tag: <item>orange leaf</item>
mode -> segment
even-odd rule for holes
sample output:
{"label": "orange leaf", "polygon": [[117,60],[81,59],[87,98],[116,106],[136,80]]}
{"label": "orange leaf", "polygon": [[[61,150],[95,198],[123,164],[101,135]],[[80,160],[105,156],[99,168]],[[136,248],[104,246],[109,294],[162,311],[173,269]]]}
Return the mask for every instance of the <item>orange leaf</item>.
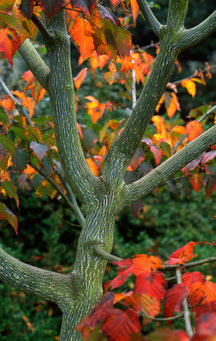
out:
{"label": "orange leaf", "polygon": [[163,268],[163,265],[161,259],[157,257],[153,256],[148,256],[144,254],[138,254],[133,257],[133,261],[134,267],[133,273],[137,276],[145,272],[149,272],[155,271],[159,268]]}
{"label": "orange leaf", "polygon": [[0,28],[0,52],[3,53],[4,57],[8,60],[12,68],[13,62],[13,56],[16,52],[18,48],[21,43],[20,39],[15,30],[11,28],[5,27],[7,28]]}
{"label": "orange leaf", "polygon": [[180,110],[178,99],[175,93],[172,92],[170,95],[170,102],[168,107],[165,100],[165,102],[168,116],[170,118],[174,115],[177,110]]}
{"label": "orange leaf", "polygon": [[77,90],[79,90],[79,89],[87,74],[87,68],[83,68],[79,73],[74,79],[74,84]]}
{"label": "orange leaf", "polygon": [[201,123],[195,120],[188,122],[186,126],[186,133],[187,131],[189,141],[192,141],[193,140],[201,134],[203,130],[202,127]]}
{"label": "orange leaf", "polygon": [[157,107],[156,108],[156,112],[157,114],[161,105],[164,101],[165,99],[164,95],[163,94],[159,102],[158,103]]}
{"label": "orange leaf", "polygon": [[133,19],[135,25],[136,21],[136,20],[139,13],[139,8],[138,4],[136,0],[130,0],[130,3],[132,11]]}
{"label": "orange leaf", "polygon": [[196,93],[196,86],[195,82],[189,79],[185,80],[184,79],[181,83],[182,87],[185,87],[190,95],[192,95],[192,97],[194,97]]}
{"label": "orange leaf", "polygon": [[91,158],[87,158],[86,160],[90,169],[91,169],[92,173],[96,176],[98,176],[98,168],[96,164]]}
{"label": "orange leaf", "polygon": [[83,58],[83,60],[87,59],[93,52],[95,50],[93,34],[94,34],[94,30],[88,20],[87,20],[83,18],[77,18],[72,25],[69,26],[69,32],[72,38],[76,43],[79,46],[80,52]]}
{"label": "orange leaf", "polygon": [[118,129],[118,127],[120,124],[121,123],[117,120],[111,120],[109,121],[109,125],[114,131],[117,127]]}

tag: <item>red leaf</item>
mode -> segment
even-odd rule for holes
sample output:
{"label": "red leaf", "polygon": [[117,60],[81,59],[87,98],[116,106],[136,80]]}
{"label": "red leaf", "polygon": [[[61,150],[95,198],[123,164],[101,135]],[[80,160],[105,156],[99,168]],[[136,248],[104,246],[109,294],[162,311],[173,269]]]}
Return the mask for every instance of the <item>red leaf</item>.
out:
{"label": "red leaf", "polygon": [[144,273],[140,275],[136,278],[135,289],[134,291],[137,293],[142,294],[144,293],[156,298],[160,301],[163,299],[166,291],[166,282],[164,274],[160,272],[154,272],[150,273]]}
{"label": "red leaf", "polygon": [[124,311],[117,309],[116,309],[111,313],[109,314],[101,328],[101,329],[110,341],[129,341],[132,333],[139,333],[141,327],[139,322],[139,318],[138,314],[131,309]]}
{"label": "red leaf", "polygon": [[189,179],[190,182],[194,190],[198,193],[200,189],[202,184],[203,178],[202,174],[198,173],[194,173],[196,174],[192,174]]}
{"label": "red leaf", "polygon": [[144,153],[142,149],[143,148],[138,147],[138,148],[135,155],[134,156],[127,170],[131,171],[135,171],[143,160],[145,159]]}
{"label": "red leaf", "polygon": [[172,287],[172,288],[168,290],[165,296],[164,307],[164,313],[166,317],[172,317],[174,314],[174,312],[179,313],[181,310],[183,302],[186,297],[188,293],[188,288],[183,284],[177,284]]}
{"label": "red leaf", "polygon": [[204,284],[205,280],[205,278],[203,274],[199,272],[191,272],[193,273],[188,272],[186,273],[184,273],[182,277],[182,283],[189,289],[192,284],[199,282],[203,284]]}
{"label": "red leaf", "polygon": [[106,292],[110,286],[111,290],[112,289],[116,288],[124,284],[127,279],[133,272],[133,263],[131,259],[126,259],[118,262],[114,262],[112,263],[118,265],[118,274],[112,281],[108,282],[104,285],[105,289]]}
{"label": "red leaf", "polygon": [[114,310],[113,308],[114,294],[113,292],[110,292],[106,293],[93,310],[90,315],[86,317],[78,324],[77,329],[77,330],[82,331],[82,327],[88,326],[92,328],[94,328],[100,323],[105,320],[105,318]]}
{"label": "red leaf", "polygon": [[189,141],[192,141],[193,140],[201,134],[203,130],[202,131],[202,127],[201,123],[195,120],[188,122],[186,126],[186,133],[187,131]]}
{"label": "red leaf", "polygon": [[66,0],[39,0],[39,2],[47,17],[48,18],[52,18],[59,10],[65,1]]}
{"label": "red leaf", "polygon": [[205,313],[198,318],[196,322],[196,333],[192,340],[193,341],[201,341],[201,340],[205,341],[206,339],[206,338],[201,339],[198,337],[196,336],[201,336],[205,337],[210,336],[216,336],[216,313],[214,313],[208,312],[210,313]]}
{"label": "red leaf", "polygon": [[196,256],[193,254],[194,246],[198,243],[191,241],[179,249],[177,250],[169,256],[168,261],[166,261],[166,264],[170,265],[179,264],[183,264],[194,257]]}
{"label": "red leaf", "polygon": [[182,169],[182,170],[186,176],[188,175],[189,171],[191,171],[196,168],[205,154],[206,153],[202,153],[200,156],[188,164],[183,168]]}
{"label": "red leaf", "polygon": [[216,157],[216,151],[209,151],[211,152],[207,152],[202,159],[201,164],[204,165],[215,157]]}
{"label": "red leaf", "polygon": [[162,159],[163,155],[163,153],[161,149],[157,146],[153,145],[153,143],[150,139],[146,138],[143,138],[142,141],[143,142],[149,146],[150,150],[152,153],[154,157],[156,166],[158,166],[160,163]]}
{"label": "red leaf", "polygon": [[150,145],[150,149],[153,154],[155,161],[156,166],[158,166],[161,162],[163,155],[163,153],[161,149],[157,146],[152,145],[151,147]]}

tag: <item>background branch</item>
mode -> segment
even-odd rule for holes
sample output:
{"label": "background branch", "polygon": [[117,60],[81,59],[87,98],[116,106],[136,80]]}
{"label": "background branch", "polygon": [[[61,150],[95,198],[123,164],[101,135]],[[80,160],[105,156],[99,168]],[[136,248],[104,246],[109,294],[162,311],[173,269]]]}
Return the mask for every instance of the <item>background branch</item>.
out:
{"label": "background branch", "polygon": [[[184,264],[185,269],[186,268],[189,268],[198,266],[211,263],[211,262],[215,262],[216,260],[216,256],[215,256],[205,259],[197,261]],[[175,270],[180,266],[179,264],[173,265],[169,265],[163,264],[164,268],[162,269],[165,271],[171,271]]]}
{"label": "background branch", "polygon": [[33,126],[33,124],[31,120],[30,116],[27,110],[24,106],[22,106],[20,102],[16,99],[8,88],[7,86],[1,78],[0,79],[0,84],[5,94],[9,96],[16,108],[20,114],[22,116],[26,117],[26,120],[29,125]]}
{"label": "background branch", "polygon": [[[187,299],[185,298],[183,302],[183,312],[185,323],[186,331],[190,338],[193,336],[193,329],[191,324],[190,315]],[[177,268],[176,270],[176,274],[177,282],[178,284],[182,284],[182,277],[180,268]]]}

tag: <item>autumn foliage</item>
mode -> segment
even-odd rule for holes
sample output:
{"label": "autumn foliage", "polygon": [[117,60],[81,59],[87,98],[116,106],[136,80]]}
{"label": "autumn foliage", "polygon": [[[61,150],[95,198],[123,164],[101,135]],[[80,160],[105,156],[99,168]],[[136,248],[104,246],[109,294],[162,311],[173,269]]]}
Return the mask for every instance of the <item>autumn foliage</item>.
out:
{"label": "autumn foliage", "polygon": [[[201,263],[199,261],[194,263],[188,262],[195,256],[194,252],[194,248],[198,243],[192,241],[171,254],[166,262],[163,264],[161,259],[155,256],[141,255],[136,255],[131,259],[122,260],[112,263],[118,266],[118,274],[113,280],[105,284],[105,294],[102,299],[94,309],[89,316],[84,318],[79,324],[77,328],[82,334],[83,340],[117,340],[127,341],[134,340],[159,341],[167,339],[171,341],[204,340],[213,340],[216,334],[215,327],[212,326],[216,318],[216,284],[206,279],[202,273],[196,271],[192,272],[186,269]],[[179,319],[185,319],[191,326],[191,330],[195,336],[188,335],[184,330],[172,328],[173,322]],[[121,287],[131,275],[135,276],[135,282],[134,286],[131,281],[129,287],[134,289],[133,290],[114,293],[113,291],[107,291]],[[157,329],[146,336],[143,336],[143,332],[152,325],[157,320]],[[177,275],[173,277],[169,277],[173,272]],[[188,316],[185,304],[190,313]],[[206,259],[203,263],[211,261]],[[207,243],[214,247],[215,244]],[[180,273],[180,277],[176,274]],[[183,269],[183,276],[181,273]]]}

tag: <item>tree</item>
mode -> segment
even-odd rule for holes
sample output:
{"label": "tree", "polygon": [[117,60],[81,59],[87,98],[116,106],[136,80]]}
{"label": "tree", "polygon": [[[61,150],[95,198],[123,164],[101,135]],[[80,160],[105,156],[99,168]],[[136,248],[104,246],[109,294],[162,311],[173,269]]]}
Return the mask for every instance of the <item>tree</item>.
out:
{"label": "tree", "polygon": [[[21,55],[36,78],[49,95],[53,111],[56,141],[61,162],[67,181],[67,190],[70,200],[70,204],[82,226],[72,272],[64,275],[36,268],[15,259],[1,249],[0,254],[1,259],[0,278],[30,294],[34,294],[56,303],[62,311],[63,317],[60,339],[65,341],[70,340],[80,340],[80,333],[74,329],[83,317],[95,306],[102,296],[102,282],[107,261],[118,261],[117,257],[111,255],[115,217],[122,208],[133,203],[142,198],[162,184],[170,177],[216,143],[216,127],[214,126],[206,131],[152,171],[136,182],[126,185],[124,181],[125,172],[137,149],[151,118],[169,80],[178,56],[183,50],[198,44],[216,30],[216,12],[212,13],[205,21],[192,29],[185,29],[184,25],[188,4],[188,0],[170,0],[166,25],[162,25],[156,18],[145,0],[139,0],[139,7],[146,21],[160,40],[160,49],[149,77],[135,106],[122,131],[111,145],[104,161],[103,175],[98,177],[93,174],[86,161],[82,148],[77,127],[72,73],[71,69],[70,42],[67,26],[74,38],[83,49],[82,38],[86,44],[86,50],[93,43],[93,49],[110,55],[114,52],[127,53],[130,44],[128,36],[115,21],[109,12],[104,13],[102,6],[89,2],[70,2],[73,8],[78,9],[97,19],[101,29],[92,32],[92,25],[86,35],[80,37],[83,31],[82,26],[86,19],[72,17],[72,25],[66,25],[65,12],[61,7],[65,1],[39,1],[39,9],[43,9],[47,19],[42,19],[33,9],[34,1],[21,1],[20,8],[28,19],[22,17],[21,24],[16,20],[17,10],[14,0],[5,0],[1,9],[2,37],[0,41],[0,52],[12,63],[12,57],[18,47]],[[33,35],[32,23],[37,26],[43,38],[48,54],[49,66],[44,62],[31,43],[26,37]],[[14,147],[3,134],[0,141],[10,153],[14,154]],[[31,147],[41,158],[44,154],[43,145],[32,143]],[[10,220],[16,229],[16,221],[8,215],[8,211],[2,205],[1,218]],[[82,204],[82,214],[75,201],[73,192]],[[82,53],[85,59],[92,53],[91,49]],[[99,11],[101,16],[93,16],[92,11]],[[12,11],[11,21],[7,20],[9,11]],[[26,115],[30,125],[32,120]]]}

